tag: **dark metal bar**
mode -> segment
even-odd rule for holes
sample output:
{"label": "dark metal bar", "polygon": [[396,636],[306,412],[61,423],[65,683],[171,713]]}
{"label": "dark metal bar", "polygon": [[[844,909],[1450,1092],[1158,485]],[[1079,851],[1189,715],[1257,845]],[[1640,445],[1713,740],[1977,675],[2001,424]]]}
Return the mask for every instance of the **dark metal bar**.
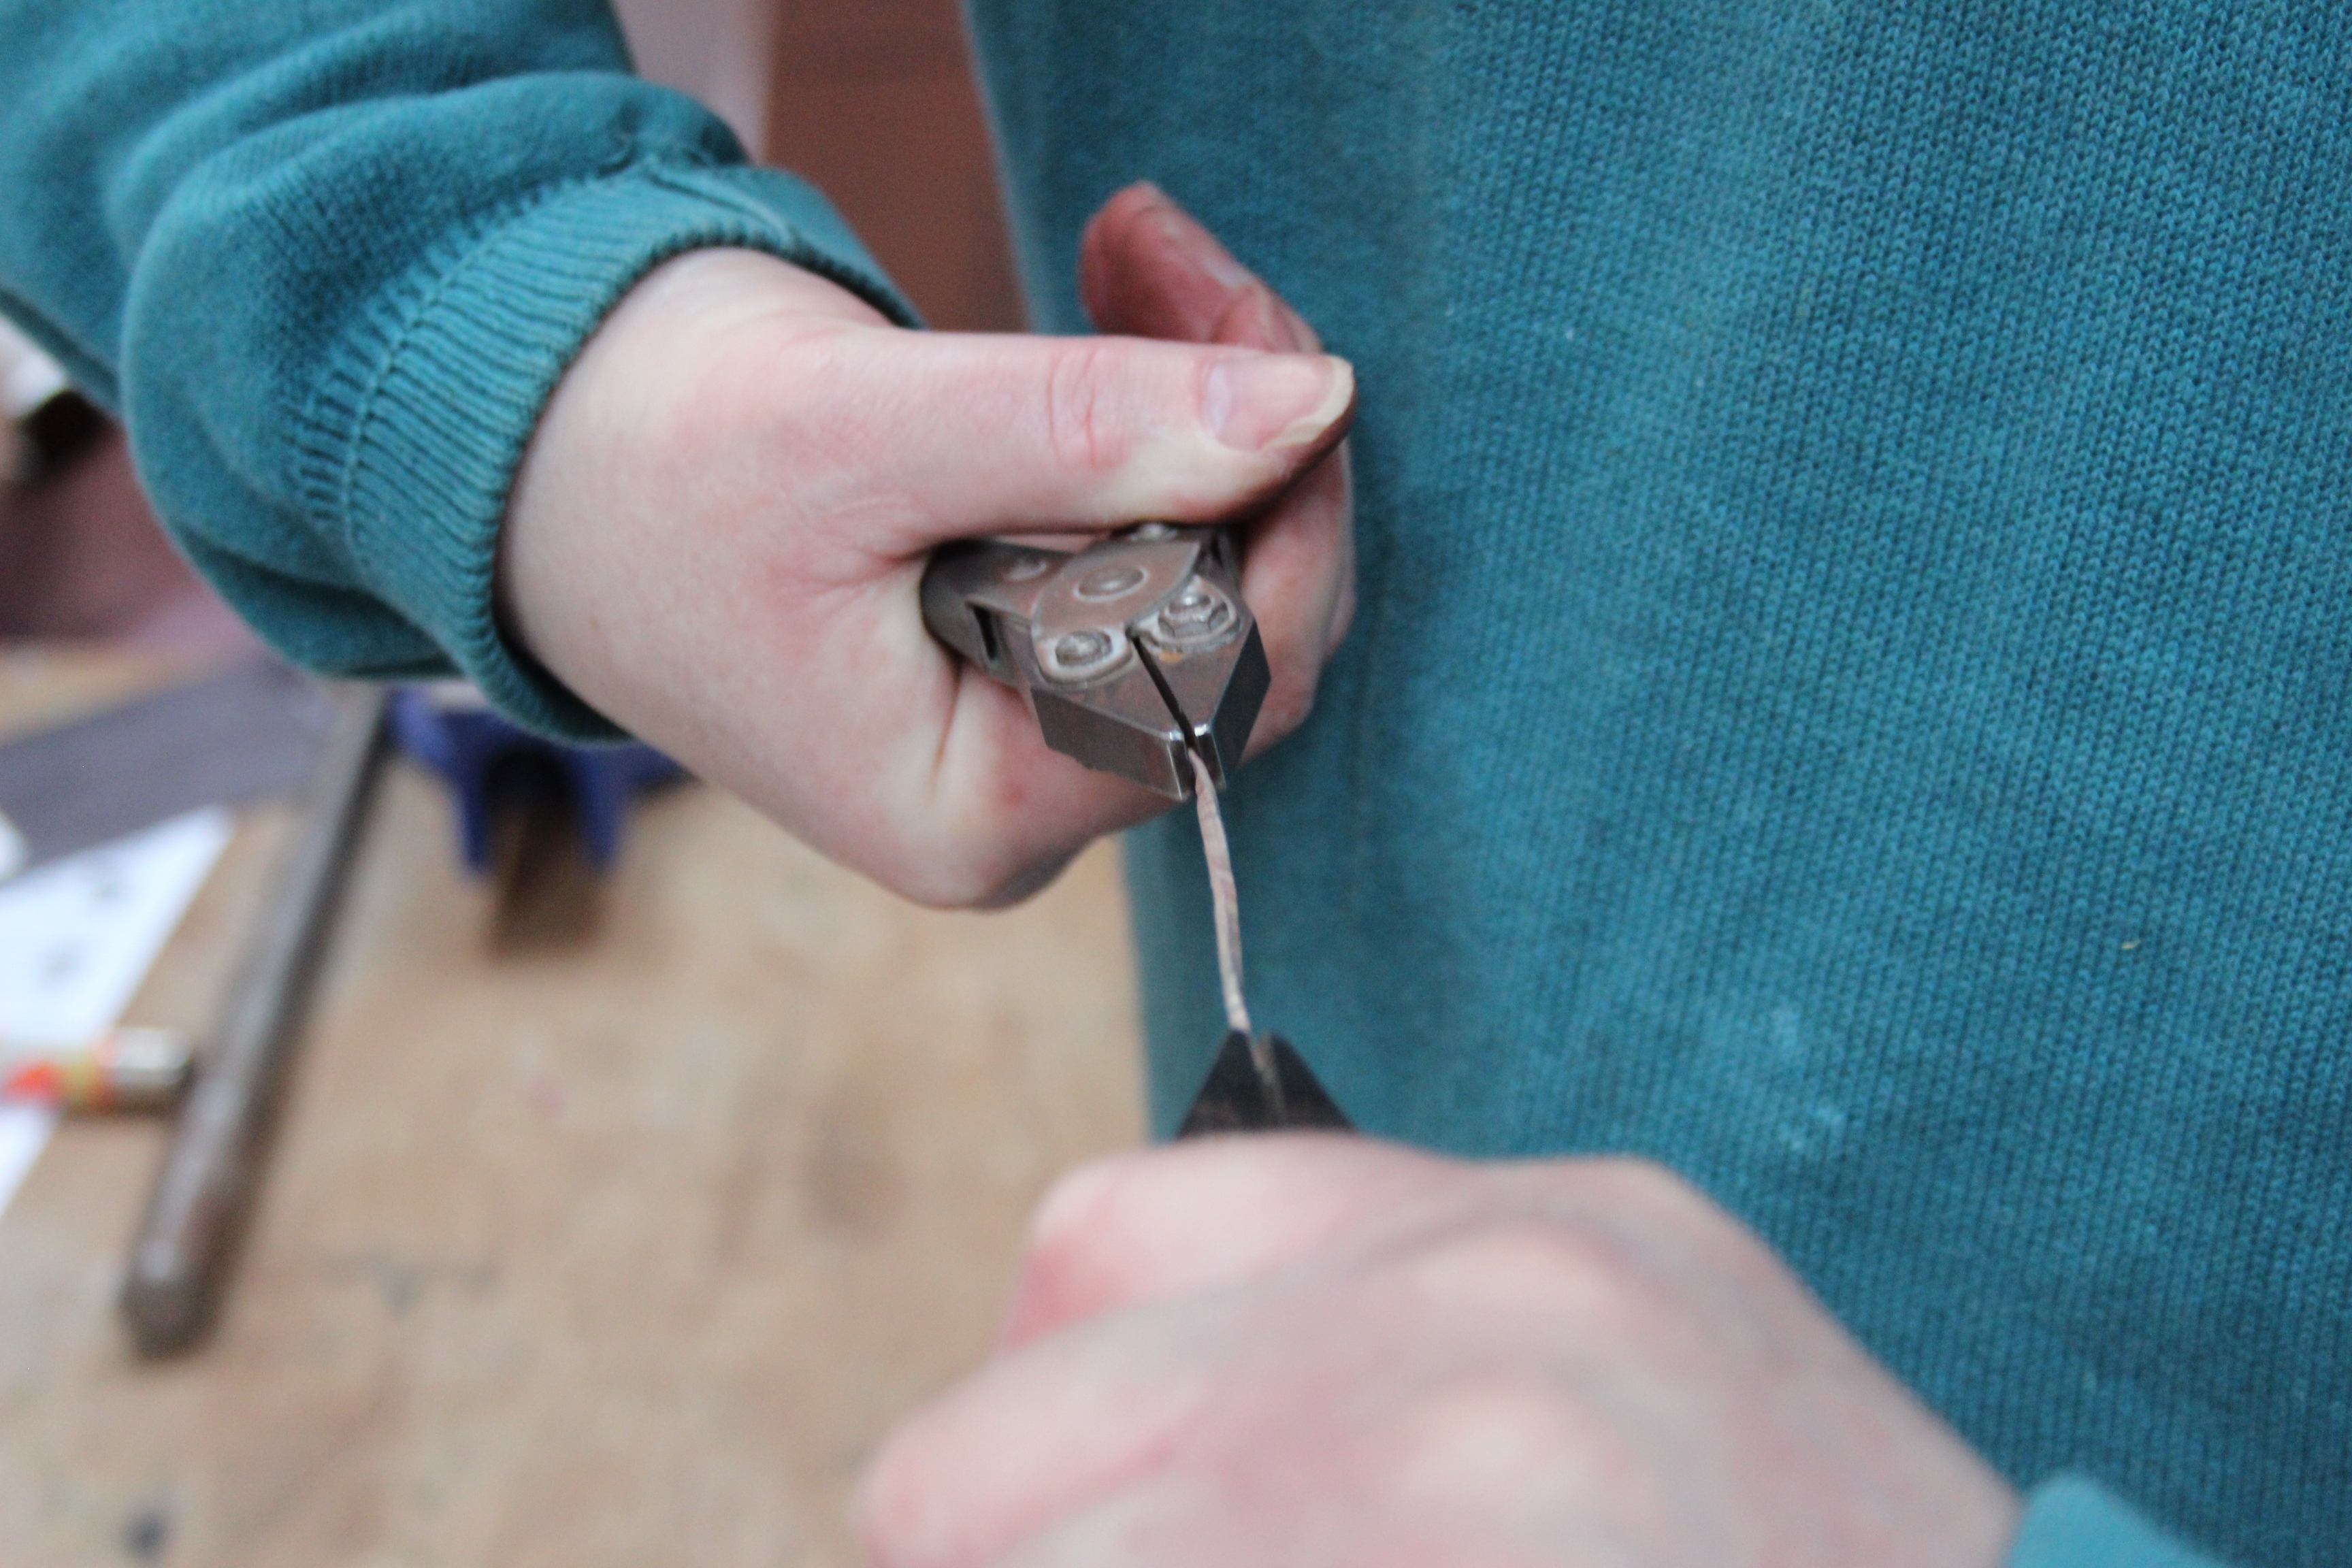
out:
{"label": "dark metal bar", "polygon": [[312,779],[304,816],[277,868],[269,896],[257,914],[226,995],[204,1066],[183,1109],[133,1247],[120,1303],[140,1353],[152,1357],[181,1352],[198,1344],[213,1326],[266,1165],[270,1133],[299,1032],[385,753],[383,688],[348,690]]}

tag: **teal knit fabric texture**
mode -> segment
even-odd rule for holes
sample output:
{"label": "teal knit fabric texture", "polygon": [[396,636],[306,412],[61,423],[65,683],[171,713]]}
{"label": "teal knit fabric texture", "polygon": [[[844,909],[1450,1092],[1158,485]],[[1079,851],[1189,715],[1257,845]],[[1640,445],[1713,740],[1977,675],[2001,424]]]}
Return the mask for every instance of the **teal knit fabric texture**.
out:
{"label": "teal knit fabric texture", "polygon": [[[1086,215],[1125,182],[1157,179],[1284,291],[1358,367],[1361,614],[1306,729],[1244,773],[1230,799],[1256,1003],[1369,1130],[1473,1154],[1636,1152],[1685,1172],[1778,1247],[1857,1336],[2036,1499],[2014,1560],[2024,1568],[2193,1561],[2128,1512],[2250,1568],[2352,1558],[2352,11],[2336,4],[1576,0],[975,0],[1023,273],[1041,326],[1079,331],[1072,268]],[[646,267],[694,245],[756,244],[907,312],[819,198],[788,176],[751,170],[709,115],[625,75],[609,18],[585,0],[314,0],[303,6],[0,0],[0,302],[130,421],[141,468],[182,546],[278,647],[318,668],[384,675],[461,668],[527,720],[580,735],[605,726],[499,636],[488,592],[499,512],[530,423],[578,343]],[[1189,1096],[1220,1029],[1197,838],[1172,816],[1129,840],[1160,1116]]]}
{"label": "teal knit fabric texture", "polygon": [[[1307,727],[1242,775],[1229,803],[1256,1014],[1294,1041],[1369,1129],[1466,1152],[1636,1152],[1687,1173],[1773,1243],[1863,1341],[2019,1481],[2078,1468],[2205,1549],[2261,1564],[2352,1561],[2352,7],[2276,0],[1904,0],[1861,6],[1807,0],[1262,0],[1168,5],[975,0],[1027,283],[1047,325],[1077,328],[1071,267],[1083,218],[1117,185],[1150,176],[1202,216],[1357,364],[1361,613]],[[1212,932],[1193,828],[1175,815],[1129,842],[1161,1125],[1191,1093],[1219,1036]]]}
{"label": "teal knit fabric texture", "polygon": [[2217,1568],[2213,1560],[2187,1550],[2118,1507],[2100,1489],[2077,1479],[2066,1478],[2049,1483],[2035,1493],[2012,1548],[2011,1563],[2034,1568]]}

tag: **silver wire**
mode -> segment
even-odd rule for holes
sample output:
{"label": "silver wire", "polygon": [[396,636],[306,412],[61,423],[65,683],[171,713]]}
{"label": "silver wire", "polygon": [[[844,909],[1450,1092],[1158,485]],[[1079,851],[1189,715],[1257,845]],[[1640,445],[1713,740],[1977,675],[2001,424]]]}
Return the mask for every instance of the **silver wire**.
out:
{"label": "silver wire", "polygon": [[1191,762],[1196,786],[1195,796],[1215,915],[1216,940],[1223,1006],[1229,1028],[1247,1036],[1254,1035],[1244,989],[1243,956],[1237,892],[1230,849],[1219,806],[1216,788],[1206,764],[1197,752],[1191,752]]}

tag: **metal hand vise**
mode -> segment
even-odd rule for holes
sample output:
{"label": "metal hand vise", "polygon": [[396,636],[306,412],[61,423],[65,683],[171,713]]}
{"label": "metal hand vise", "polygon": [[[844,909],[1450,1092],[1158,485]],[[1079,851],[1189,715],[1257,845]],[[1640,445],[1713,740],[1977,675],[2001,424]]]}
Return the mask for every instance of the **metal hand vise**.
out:
{"label": "metal hand vise", "polygon": [[995,679],[1027,693],[1046,743],[1091,767],[1119,774],[1174,799],[1189,799],[1194,788],[1188,752],[1198,752],[1221,787],[1239,760],[1271,680],[1262,637],[1240,593],[1232,542],[1225,530],[1147,521],[1072,553],[997,541],[977,541],[940,548],[927,569],[920,590],[925,622],[934,636]]}

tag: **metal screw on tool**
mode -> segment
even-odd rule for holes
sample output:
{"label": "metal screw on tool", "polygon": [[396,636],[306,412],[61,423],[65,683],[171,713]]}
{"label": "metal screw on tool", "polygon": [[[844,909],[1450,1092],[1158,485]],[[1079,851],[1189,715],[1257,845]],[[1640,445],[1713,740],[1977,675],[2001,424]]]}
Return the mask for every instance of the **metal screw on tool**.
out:
{"label": "metal screw on tool", "polygon": [[1081,679],[1102,672],[1123,659],[1127,651],[1125,643],[1109,633],[1097,629],[1079,629],[1062,634],[1047,647],[1048,674],[1065,680]]}
{"label": "metal screw on tool", "polygon": [[1129,564],[1110,564],[1097,569],[1080,579],[1075,589],[1076,597],[1097,601],[1113,598],[1130,591],[1145,581],[1146,574],[1142,568]]}
{"label": "metal screw on tool", "polygon": [[1234,624],[1234,609],[1228,599],[1196,582],[1179,591],[1160,611],[1155,630],[1158,639],[1177,647],[1188,648],[1219,641]]}
{"label": "metal screw on tool", "polygon": [[1196,584],[1184,589],[1171,598],[1163,610],[1163,616],[1172,626],[1205,626],[1218,618],[1219,613],[1225,607],[1222,600]]}

